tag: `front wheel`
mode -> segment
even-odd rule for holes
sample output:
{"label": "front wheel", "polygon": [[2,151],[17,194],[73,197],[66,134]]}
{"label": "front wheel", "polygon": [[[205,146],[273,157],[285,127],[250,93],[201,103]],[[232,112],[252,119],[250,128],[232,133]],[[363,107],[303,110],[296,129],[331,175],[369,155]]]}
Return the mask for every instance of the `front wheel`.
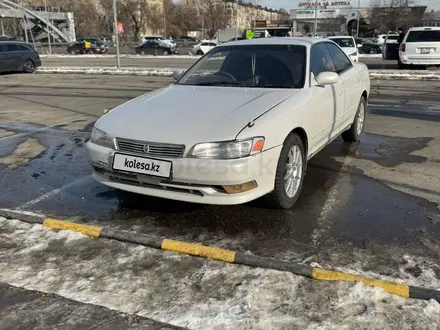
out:
{"label": "front wheel", "polygon": [[275,186],[273,191],[267,196],[267,200],[270,206],[275,208],[288,209],[292,208],[298,199],[302,189],[307,163],[305,149],[304,145],[300,137],[296,133],[291,133],[286,139],[283,145],[278,162],[275,178]]}
{"label": "front wheel", "polygon": [[370,48],[369,53],[372,54],[372,55],[377,53],[376,49],[374,48]]}
{"label": "front wheel", "polygon": [[342,133],[342,137],[345,142],[356,142],[360,141],[360,136],[363,130],[365,120],[366,106],[366,101],[364,97],[362,97],[353,123],[350,128],[350,129]]}

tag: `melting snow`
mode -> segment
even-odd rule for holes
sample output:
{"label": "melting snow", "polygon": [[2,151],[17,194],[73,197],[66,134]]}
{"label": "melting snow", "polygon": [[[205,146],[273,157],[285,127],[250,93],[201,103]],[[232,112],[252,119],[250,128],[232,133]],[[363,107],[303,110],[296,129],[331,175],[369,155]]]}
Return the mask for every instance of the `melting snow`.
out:
{"label": "melting snow", "polygon": [[[95,239],[70,231],[55,231],[41,226],[0,218],[0,281],[16,286],[44,292],[51,292],[84,303],[90,303],[176,325],[193,329],[336,329],[366,328],[371,329],[437,329],[440,322],[440,304],[435,301],[419,301],[390,295],[380,289],[358,284],[338,282],[321,282],[299,277],[289,273],[217,262],[105,239]],[[427,264],[426,274],[413,281],[420,285],[434,283]],[[410,256],[405,256],[410,264],[416,260]]]}

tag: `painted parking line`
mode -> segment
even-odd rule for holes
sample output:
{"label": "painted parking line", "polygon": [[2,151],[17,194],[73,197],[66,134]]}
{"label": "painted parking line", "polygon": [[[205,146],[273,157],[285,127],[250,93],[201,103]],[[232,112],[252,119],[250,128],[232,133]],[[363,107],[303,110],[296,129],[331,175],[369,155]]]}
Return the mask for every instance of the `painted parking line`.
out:
{"label": "painted parking line", "polygon": [[108,229],[104,227],[93,226],[53,219],[47,219],[42,216],[37,216],[20,213],[5,209],[0,209],[0,215],[8,219],[20,220],[26,222],[34,224],[40,224],[46,227],[59,230],[71,230],[91,237],[112,239],[124,242],[139,244],[153,248],[191,255],[225,262],[289,272],[316,280],[333,281],[359,282],[369,286],[381,288],[387,292],[401,297],[426,300],[433,299],[440,302],[440,291],[432,289],[412,286],[348,273],[330,270],[303,264],[297,264],[274,259],[260,257],[252,254],[206,246],[197,244],[165,239],[132,232]]}

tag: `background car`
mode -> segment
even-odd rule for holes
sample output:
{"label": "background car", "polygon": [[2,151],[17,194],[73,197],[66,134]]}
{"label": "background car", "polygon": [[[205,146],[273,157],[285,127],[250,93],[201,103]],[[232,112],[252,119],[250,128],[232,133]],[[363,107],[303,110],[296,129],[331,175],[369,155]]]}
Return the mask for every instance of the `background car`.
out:
{"label": "background car", "polygon": [[200,43],[200,41],[198,38],[190,36],[182,36],[171,39],[175,42],[177,47],[191,47]]}
{"label": "background car", "polygon": [[399,59],[398,63],[400,68],[405,68],[409,66],[420,65],[425,65],[440,66],[440,27],[416,27],[408,30],[399,49]]}
{"label": "background car", "polygon": [[215,42],[211,41],[202,41],[201,43],[194,46],[192,52],[195,54],[199,55],[203,55],[205,54],[212,49],[218,46],[219,45]]}
{"label": "background car", "polygon": [[168,44],[169,45],[173,48],[177,47],[176,43],[174,40],[168,39],[162,36],[145,36],[142,40],[140,44],[141,45],[146,42],[149,41],[155,41]]}
{"label": "background car", "polygon": [[345,53],[355,62],[358,62],[359,56],[358,48],[353,37],[351,36],[329,36],[331,37],[326,37],[331,40],[340,46]]}
{"label": "background car", "polygon": [[395,33],[391,33],[393,34],[388,34],[385,38],[384,42],[382,46],[382,58],[386,60],[397,60],[398,58],[398,50],[399,46],[398,41],[399,35]]}
{"label": "background car", "polygon": [[18,72],[31,73],[35,72],[37,67],[41,66],[41,62],[40,57],[38,53],[30,44],[22,42],[8,41],[0,41],[0,72]]}
{"label": "background car", "polygon": [[[75,42],[71,44],[67,47],[67,52],[72,55],[81,54],[104,54],[108,52],[108,44],[106,40],[100,37],[79,37],[76,42]],[[82,45],[82,41],[87,41],[91,43],[91,47],[89,50],[85,50],[83,46]]]}
{"label": "background car", "polygon": [[358,48],[359,52],[359,53],[366,54],[380,54],[381,52],[381,46],[368,39],[362,38],[356,38],[355,41],[357,45],[361,45],[362,46]]}
{"label": "background car", "polygon": [[383,45],[387,36],[387,34],[391,35],[398,35],[397,32],[393,31],[390,31],[386,34],[382,34],[377,36],[377,37],[373,39],[373,43],[374,42],[381,46]]}
{"label": "background car", "polygon": [[142,55],[166,55],[177,54],[179,53],[178,49],[173,47],[169,44],[156,41],[148,41],[137,47],[136,46],[135,50],[137,54]]}

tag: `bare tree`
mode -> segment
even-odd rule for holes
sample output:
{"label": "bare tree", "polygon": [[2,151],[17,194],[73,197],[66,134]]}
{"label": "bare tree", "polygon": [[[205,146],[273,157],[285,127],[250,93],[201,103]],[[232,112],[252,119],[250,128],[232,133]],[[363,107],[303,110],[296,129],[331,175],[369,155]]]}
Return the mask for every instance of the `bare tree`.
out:
{"label": "bare tree", "polygon": [[227,2],[220,0],[201,0],[199,10],[202,17],[204,18],[207,31],[207,35],[212,38],[215,34],[217,30],[222,29],[226,27],[229,20],[229,16],[227,6]]}
{"label": "bare tree", "polygon": [[416,2],[413,0],[376,0],[373,4],[373,10],[371,20],[371,26],[383,32],[391,30],[396,30],[400,27],[409,27],[417,24],[421,20],[423,13],[421,12],[417,12],[413,6]]}

